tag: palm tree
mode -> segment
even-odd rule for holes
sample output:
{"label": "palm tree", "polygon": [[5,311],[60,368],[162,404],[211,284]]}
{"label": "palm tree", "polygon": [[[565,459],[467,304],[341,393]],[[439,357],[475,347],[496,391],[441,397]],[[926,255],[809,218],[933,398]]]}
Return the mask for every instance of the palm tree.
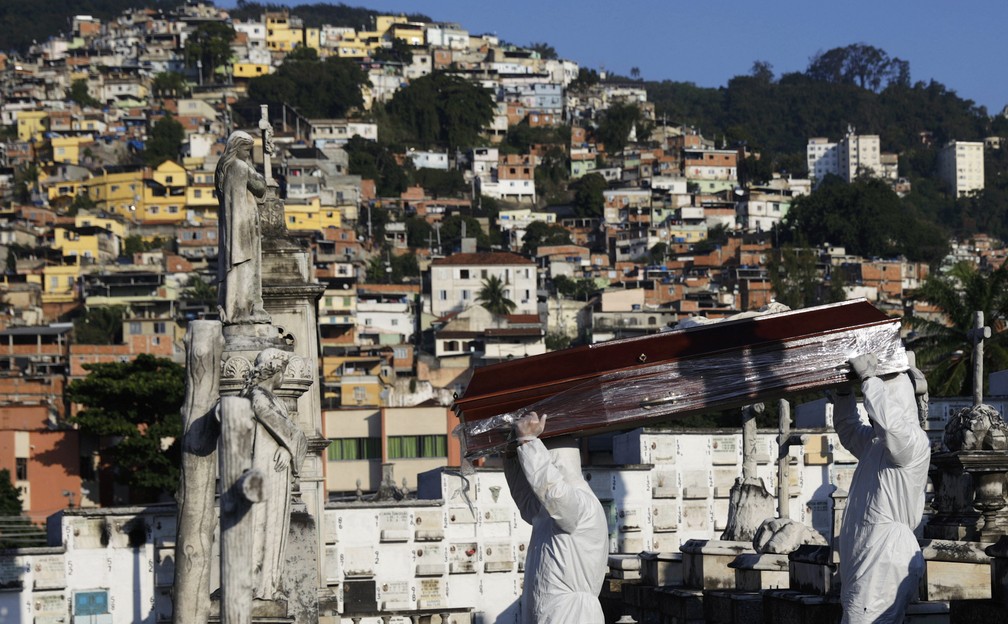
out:
{"label": "palm tree", "polygon": [[988,274],[981,273],[973,264],[963,262],[956,265],[946,274],[933,274],[913,296],[913,300],[930,303],[940,311],[942,319],[934,320],[918,316],[910,316],[905,319],[912,332],[907,344],[917,355],[918,365],[927,375],[929,390],[933,396],[967,396],[972,394],[973,376],[970,356],[973,342],[969,333],[974,327],[975,312],[982,310],[986,324],[992,328],[992,337],[984,342],[984,371],[993,371],[1008,368],[1008,334],[1006,324],[1008,317],[1008,267],[1003,266]]}
{"label": "palm tree", "polygon": [[516,310],[517,304],[508,298],[505,292],[504,284],[499,277],[492,275],[485,279],[477,295],[476,300],[487,310],[495,315],[504,316]]}

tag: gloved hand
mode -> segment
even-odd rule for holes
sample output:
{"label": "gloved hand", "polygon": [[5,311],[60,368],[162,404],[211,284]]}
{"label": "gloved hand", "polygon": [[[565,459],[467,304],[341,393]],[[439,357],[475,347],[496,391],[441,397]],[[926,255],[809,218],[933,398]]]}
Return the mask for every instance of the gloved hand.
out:
{"label": "gloved hand", "polygon": [[876,372],[878,364],[878,359],[875,354],[869,353],[870,354],[860,355],[850,359],[849,363],[853,371],[863,380],[876,376]]}
{"label": "gloved hand", "polygon": [[519,441],[527,441],[537,438],[544,430],[547,416],[544,414],[540,417],[534,412],[530,412],[515,422],[514,427]]}

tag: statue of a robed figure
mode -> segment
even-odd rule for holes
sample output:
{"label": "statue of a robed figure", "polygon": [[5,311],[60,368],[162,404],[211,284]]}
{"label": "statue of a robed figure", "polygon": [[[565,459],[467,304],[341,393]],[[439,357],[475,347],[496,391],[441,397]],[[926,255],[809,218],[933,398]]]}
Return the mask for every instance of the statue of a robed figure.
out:
{"label": "statue of a robed figure", "polygon": [[221,572],[220,621],[229,624],[251,622],[259,606],[264,617],[286,616],[284,566],[292,508],[298,501],[297,477],[308,452],[309,440],[297,421],[297,399],[311,384],[311,365],[293,353],[293,336],[274,325],[264,306],[262,242],[264,213],[279,202],[268,159],[273,149],[271,129],[266,121],[261,124],[265,174],[260,174],[252,163],[253,135],[239,130],[232,133],[216,168],[214,184],[219,202],[218,305],[220,321],[193,321],[186,336],[187,364],[186,404],[183,409],[183,462],[180,486],[173,622],[205,624],[211,616],[210,571],[216,515],[214,505],[215,480],[219,480]]}

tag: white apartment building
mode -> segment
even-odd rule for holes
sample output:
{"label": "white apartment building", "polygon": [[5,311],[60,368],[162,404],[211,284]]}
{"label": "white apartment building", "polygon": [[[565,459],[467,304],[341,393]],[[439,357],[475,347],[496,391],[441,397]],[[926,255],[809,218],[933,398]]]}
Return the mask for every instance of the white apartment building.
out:
{"label": "white apartment building", "polygon": [[984,189],[984,142],[953,141],[939,151],[938,158],[938,174],[942,181],[959,197]]}
{"label": "white apartment building", "polygon": [[861,175],[882,176],[883,172],[879,135],[856,135],[854,128],[849,127],[846,135],[837,143],[831,143],[828,139],[819,137],[810,139],[807,145],[807,164],[810,176],[817,184],[828,174],[837,175],[850,182]]}
{"label": "white apartment building", "polygon": [[431,265],[431,313],[439,318],[476,304],[476,298],[485,280],[492,276],[498,277],[504,284],[505,295],[516,304],[515,314],[537,314],[536,290],[537,284],[536,268],[533,261],[518,255],[506,252],[478,252],[474,253],[460,253],[434,260]]}

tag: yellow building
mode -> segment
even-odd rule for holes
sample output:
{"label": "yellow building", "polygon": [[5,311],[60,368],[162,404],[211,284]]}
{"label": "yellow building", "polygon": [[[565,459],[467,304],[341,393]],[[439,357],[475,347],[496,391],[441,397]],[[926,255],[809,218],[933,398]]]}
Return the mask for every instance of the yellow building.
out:
{"label": "yellow building", "polygon": [[51,179],[40,171],[39,178],[39,185],[46,193],[47,198],[50,203],[61,197],[66,197],[73,198],[86,191],[87,180],[65,180]]}
{"label": "yellow building", "polygon": [[119,249],[119,237],[103,227],[95,226],[69,227],[54,226],[53,231],[53,239],[52,248],[60,250],[63,256],[70,256],[89,259],[100,262],[112,262],[118,257]]}
{"label": "yellow building", "polygon": [[233,78],[241,80],[246,80],[261,76],[266,75],[271,73],[271,66],[267,64],[247,63],[234,63],[232,66],[232,72]]}
{"label": "yellow building", "polygon": [[267,49],[276,52],[289,52],[298,46],[303,44],[304,32],[302,28],[294,28],[290,25],[289,14],[285,11],[280,12],[269,12],[265,13],[266,25],[266,41]]}
{"label": "yellow building", "polygon": [[129,219],[133,219],[137,209],[143,205],[144,185],[144,170],[139,168],[134,170],[109,172],[106,170],[86,181],[85,185],[88,195],[98,209],[121,215]]}
{"label": "yellow building", "polygon": [[378,37],[382,37],[394,24],[407,24],[408,20],[405,16],[387,15],[380,15],[375,18],[375,30]]}
{"label": "yellow building", "polygon": [[47,266],[43,269],[42,275],[29,275],[27,281],[31,283],[38,283],[42,288],[42,298],[43,304],[52,303],[71,303],[80,299],[77,284],[82,270],[78,259],[74,264]]}
{"label": "yellow building", "polygon": [[168,159],[152,171],[150,179],[145,180],[142,205],[137,206],[134,216],[136,220],[142,223],[180,223],[186,220],[186,205],[188,181],[188,175],[184,167]]}
{"label": "yellow building", "polygon": [[384,38],[390,41],[396,40],[400,40],[410,46],[423,46],[425,43],[425,34],[423,24],[415,23],[411,23],[404,21],[396,23],[389,28]]}
{"label": "yellow building", "polygon": [[17,114],[17,121],[18,139],[21,141],[41,141],[43,134],[48,128],[48,112],[44,111],[19,111]]}
{"label": "yellow building", "polygon": [[82,209],[75,217],[75,227],[88,227],[95,226],[106,229],[121,239],[127,237],[127,225],[121,220],[115,217],[96,214]]}
{"label": "yellow building", "polygon": [[336,55],[343,58],[365,58],[369,56],[370,52],[369,46],[363,41],[355,36],[351,37],[344,36],[341,40],[336,43]]}
{"label": "yellow building", "polygon": [[301,230],[322,231],[329,227],[339,228],[342,224],[342,216],[338,208],[330,206],[322,206],[318,197],[314,197],[309,200],[302,200],[297,203],[290,199],[286,200],[284,208],[287,227],[290,230]]}
{"label": "yellow building", "polygon": [[82,135],[80,136],[71,136],[59,137],[53,136],[49,140],[52,150],[52,158],[55,163],[80,164],[81,146],[93,142],[91,135]]}

